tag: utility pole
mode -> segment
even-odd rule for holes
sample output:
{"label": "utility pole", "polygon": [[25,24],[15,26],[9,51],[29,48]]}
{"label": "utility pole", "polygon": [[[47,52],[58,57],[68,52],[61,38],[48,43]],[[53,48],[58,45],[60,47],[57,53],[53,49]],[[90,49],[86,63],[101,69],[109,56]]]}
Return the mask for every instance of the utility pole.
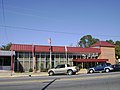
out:
{"label": "utility pole", "polygon": [[35,51],[35,47],[36,46],[32,45],[32,50],[33,62],[33,71],[35,74],[36,70],[36,64]]}
{"label": "utility pole", "polygon": [[49,37],[48,42],[50,46],[49,50],[50,52],[50,70],[52,67],[52,54],[51,41],[51,37],[50,39]]}
{"label": "utility pole", "polygon": [[67,46],[65,46],[65,50],[66,56],[66,64],[68,64],[68,60],[67,53],[68,49],[67,51]]}

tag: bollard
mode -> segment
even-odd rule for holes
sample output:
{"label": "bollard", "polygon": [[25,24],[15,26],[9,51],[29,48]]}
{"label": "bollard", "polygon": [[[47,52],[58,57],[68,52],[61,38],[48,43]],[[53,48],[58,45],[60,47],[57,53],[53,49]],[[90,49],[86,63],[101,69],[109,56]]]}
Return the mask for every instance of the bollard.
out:
{"label": "bollard", "polygon": [[31,75],[28,76],[31,77]]}

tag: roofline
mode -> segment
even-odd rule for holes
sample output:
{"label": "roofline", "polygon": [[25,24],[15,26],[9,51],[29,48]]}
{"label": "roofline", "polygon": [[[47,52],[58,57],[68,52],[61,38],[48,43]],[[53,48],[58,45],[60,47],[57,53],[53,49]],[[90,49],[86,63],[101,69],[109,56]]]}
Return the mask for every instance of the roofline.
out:
{"label": "roofline", "polygon": [[[91,47],[90,48],[81,48],[81,47],[70,47],[70,46],[67,46],[67,51],[68,53],[72,53],[73,52],[73,53],[101,53],[100,49],[97,48],[91,48]],[[32,52],[32,45],[29,44],[12,44],[10,50],[13,50],[13,51],[19,51],[20,52],[21,51],[21,52]],[[42,52],[43,49],[43,52],[49,52],[49,48],[51,47],[49,45],[34,45],[35,46],[35,52]],[[62,52],[65,53],[66,52],[66,49],[65,49],[66,46],[51,46],[53,50],[53,52]],[[28,47],[27,46],[28,46]],[[84,49],[84,50],[83,50]]]}
{"label": "roofline", "polygon": [[[94,44],[90,46],[93,47],[114,47],[115,49],[115,45],[112,44],[108,42],[104,41],[99,41]],[[106,45],[103,45],[104,42],[105,44],[108,43],[109,45],[110,46]]]}

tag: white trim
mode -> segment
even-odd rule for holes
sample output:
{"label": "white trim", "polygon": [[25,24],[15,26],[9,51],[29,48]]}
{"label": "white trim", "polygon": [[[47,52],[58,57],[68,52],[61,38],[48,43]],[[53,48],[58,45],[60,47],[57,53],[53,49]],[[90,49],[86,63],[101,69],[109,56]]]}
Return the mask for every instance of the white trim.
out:
{"label": "white trim", "polygon": [[15,51],[0,51],[0,56],[10,56],[15,55]]}

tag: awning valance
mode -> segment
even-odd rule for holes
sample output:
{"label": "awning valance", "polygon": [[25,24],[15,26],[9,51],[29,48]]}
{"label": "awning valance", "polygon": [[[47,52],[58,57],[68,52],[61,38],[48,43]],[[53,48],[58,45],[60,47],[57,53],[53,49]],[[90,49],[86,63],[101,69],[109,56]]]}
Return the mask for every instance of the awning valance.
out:
{"label": "awning valance", "polygon": [[104,62],[108,61],[108,59],[73,59],[73,62]]}

